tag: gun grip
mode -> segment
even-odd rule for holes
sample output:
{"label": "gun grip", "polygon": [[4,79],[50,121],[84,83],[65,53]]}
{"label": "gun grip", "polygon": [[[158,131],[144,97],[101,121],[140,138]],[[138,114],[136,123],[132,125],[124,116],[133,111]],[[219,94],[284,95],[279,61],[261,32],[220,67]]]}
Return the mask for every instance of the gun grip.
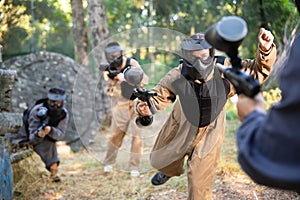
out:
{"label": "gun grip", "polygon": [[152,114],[155,114],[156,113],[156,109],[155,108],[150,100],[151,99],[147,99],[146,101],[150,110]]}
{"label": "gun grip", "polygon": [[153,116],[152,115],[150,116],[140,116],[136,118],[136,123],[139,127],[148,126],[152,124],[153,120]]}

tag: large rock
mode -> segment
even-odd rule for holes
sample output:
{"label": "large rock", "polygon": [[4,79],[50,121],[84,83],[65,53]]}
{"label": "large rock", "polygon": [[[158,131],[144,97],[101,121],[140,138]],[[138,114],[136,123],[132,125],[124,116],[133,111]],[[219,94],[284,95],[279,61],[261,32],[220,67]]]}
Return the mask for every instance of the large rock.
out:
{"label": "large rock", "polygon": [[[14,85],[12,91],[12,102],[11,100],[12,111],[22,113],[27,108],[33,106],[36,100],[43,98],[45,98],[48,91],[51,87],[56,86],[64,88],[68,95],[66,103],[66,108],[68,109],[70,116],[69,124],[66,135],[65,140],[71,147],[73,151],[77,151],[82,147],[82,143],[77,132],[73,117],[72,104],[72,94],[74,90],[74,84],[76,81],[77,75],[82,66],[70,58],[58,53],[48,52],[40,52],[27,55],[15,57],[2,63],[2,68],[5,69],[15,70],[17,73],[17,81]],[[88,77],[81,83],[83,89],[94,90],[90,88]],[[91,138],[86,136],[96,134],[94,133],[85,133],[80,134],[86,134],[84,138]],[[79,96],[79,98],[95,98],[93,97]],[[82,121],[88,120],[83,117]],[[80,102],[85,102],[84,100]]]}

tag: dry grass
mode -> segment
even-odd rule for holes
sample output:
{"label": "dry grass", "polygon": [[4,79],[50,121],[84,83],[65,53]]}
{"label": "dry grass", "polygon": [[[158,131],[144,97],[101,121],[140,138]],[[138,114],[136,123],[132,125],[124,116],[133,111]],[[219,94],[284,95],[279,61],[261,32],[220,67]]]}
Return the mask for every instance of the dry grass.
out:
{"label": "dry grass", "polygon": [[[13,166],[14,170],[14,176],[19,178],[15,180],[15,199],[37,199],[41,200],[56,199],[170,199],[163,197],[174,196],[185,198],[186,194],[184,185],[185,177],[174,178],[174,182],[171,182],[161,187],[155,187],[151,185],[149,181],[151,177],[155,172],[154,169],[144,173],[143,172],[139,178],[132,178],[126,171],[116,170],[109,174],[104,173],[102,164],[91,156],[87,151],[84,150],[75,154],[71,152],[65,155],[60,153],[62,161],[60,167],[60,174],[63,182],[58,183],[53,183],[49,181],[49,173],[43,169],[43,164],[41,163],[36,155],[23,161],[17,165]],[[177,188],[173,186],[178,182],[183,185]]]}
{"label": "dry grass", "polygon": [[[53,183],[49,181],[49,174],[44,168],[43,164],[37,155],[33,156],[13,165],[15,200],[74,200],[121,200],[125,199],[136,200],[179,200],[187,199],[187,182],[185,174],[179,177],[175,177],[162,186],[152,186],[150,182],[151,178],[156,171],[150,167],[148,160],[148,153],[151,143],[145,146],[145,158],[143,161],[143,169],[140,177],[136,178],[131,178],[125,166],[128,164],[128,151],[126,146],[120,153],[116,170],[109,174],[103,173],[103,166],[98,157],[104,155],[97,153],[91,149],[81,151],[77,153],[71,152],[69,147],[63,144],[59,145],[59,154],[61,158],[61,164],[59,173],[62,179],[61,183]],[[235,136],[234,131],[239,122],[231,120],[228,125],[221,158],[213,191],[213,199],[286,199],[299,199],[300,196],[292,192],[271,189],[254,183],[242,172],[236,160],[236,153]],[[157,121],[162,122],[158,114]],[[148,133],[155,136],[153,130]],[[124,141],[124,147],[129,141]],[[160,128],[156,126],[155,130]]]}

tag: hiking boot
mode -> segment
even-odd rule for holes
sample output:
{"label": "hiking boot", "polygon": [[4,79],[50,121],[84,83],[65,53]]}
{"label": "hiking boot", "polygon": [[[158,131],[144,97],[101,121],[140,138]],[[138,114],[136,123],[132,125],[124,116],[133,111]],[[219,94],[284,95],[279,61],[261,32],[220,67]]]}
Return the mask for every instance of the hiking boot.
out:
{"label": "hiking boot", "polygon": [[57,175],[51,175],[50,178],[51,181],[54,182],[60,182],[61,180],[59,176]]}
{"label": "hiking boot", "polygon": [[170,176],[168,176],[160,172],[157,173],[152,177],[151,182],[153,185],[159,185],[163,184],[169,180],[170,178]]}
{"label": "hiking boot", "polygon": [[55,167],[56,166],[52,167],[51,167],[50,171],[51,175],[50,176],[50,180],[53,182],[60,182],[61,180],[59,176],[57,175],[58,169],[57,171],[57,166]]}

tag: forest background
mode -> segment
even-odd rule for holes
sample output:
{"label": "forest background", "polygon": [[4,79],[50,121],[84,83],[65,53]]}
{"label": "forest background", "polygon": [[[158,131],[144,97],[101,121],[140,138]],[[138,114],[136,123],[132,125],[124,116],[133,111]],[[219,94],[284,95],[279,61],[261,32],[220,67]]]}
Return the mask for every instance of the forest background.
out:
{"label": "forest background", "polygon": [[[179,32],[186,35],[190,35],[196,32],[203,32],[211,25],[219,20],[224,16],[234,15],[242,17],[247,22],[248,34],[240,48],[240,57],[253,58],[257,47],[257,34],[260,27],[268,28],[275,36],[275,42],[279,49],[283,43],[285,33],[288,37],[298,18],[298,13],[292,0],[212,0],[208,1],[202,0],[166,0],[162,1],[154,0],[116,0],[112,1],[98,0],[47,0],[0,0],[0,43],[3,47],[2,57],[4,61],[13,57],[41,51],[57,52],[70,57],[82,64],[88,66],[88,53],[102,41],[114,35],[130,30],[147,27],[158,27]],[[146,63],[160,63],[167,67],[159,68],[143,69],[150,75],[150,79],[154,85],[169,69],[178,65],[178,58],[168,52],[153,48],[139,49],[132,54],[142,65]],[[125,47],[136,41],[130,37],[121,42]],[[164,39],[166,47],[170,41]]]}
{"label": "forest background", "polygon": [[[3,61],[19,56],[45,51],[59,53],[69,57],[95,72],[95,68],[89,66],[89,55],[101,42],[120,34],[125,39],[121,41],[122,46],[138,46],[139,39],[125,34],[133,30],[156,27],[183,34],[188,36],[197,32],[204,32],[209,26],[218,21],[224,16],[236,15],[246,20],[248,28],[248,34],[239,49],[240,58],[254,58],[257,47],[257,34],[261,26],[269,30],[274,34],[276,45],[280,54],[286,38],[290,36],[293,29],[298,22],[299,16],[293,0],[151,0],[113,0],[107,1],[99,0],[0,0],[0,43],[3,47],[2,52]],[[41,175],[34,175],[36,168],[32,161],[37,160],[39,166],[43,168],[38,159],[25,159],[30,164],[14,166],[15,182],[15,193],[19,193],[16,199],[30,199],[34,196],[38,199],[96,199],[100,197],[119,199],[156,199],[186,199],[187,186],[185,176],[181,177],[161,188],[156,188],[149,186],[149,181],[154,172],[150,171],[142,174],[143,179],[131,180],[128,175],[118,172],[112,176],[106,176],[99,169],[101,165],[93,159],[88,157],[87,153],[75,154],[69,151],[66,155],[62,155],[62,168],[64,184],[58,185],[50,185]],[[263,188],[254,184],[242,175],[236,159],[235,136],[235,130],[239,124],[233,107],[230,103],[227,114],[228,124],[220,167],[217,173],[217,179],[214,189],[214,200],[224,196],[230,199],[295,199],[295,195],[288,194]],[[154,45],[150,48],[143,48],[137,49],[130,55],[137,59],[151,80],[150,88],[172,68],[178,66],[178,56],[171,52],[161,50]],[[269,106],[280,98],[276,80],[264,95]],[[160,46],[170,46],[176,41],[168,40],[168,31],[164,31]],[[151,38],[151,31],[147,31],[148,38]],[[155,132],[157,128],[153,127],[149,131]],[[94,177],[101,177],[101,183]],[[21,167],[20,174],[17,167]],[[101,58],[105,61],[102,53]],[[121,186],[129,186],[125,188]]]}

